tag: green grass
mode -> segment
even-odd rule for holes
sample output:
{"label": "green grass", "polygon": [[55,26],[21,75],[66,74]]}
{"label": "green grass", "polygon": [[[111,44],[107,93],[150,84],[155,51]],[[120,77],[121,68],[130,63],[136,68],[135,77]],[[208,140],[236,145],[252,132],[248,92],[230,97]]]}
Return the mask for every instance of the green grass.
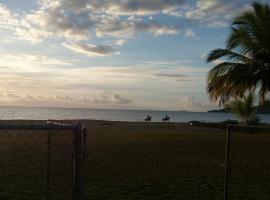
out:
{"label": "green grass", "polygon": [[[131,200],[144,199],[148,200],[175,199],[211,199],[215,200],[223,199],[224,163],[226,135],[224,130],[212,129],[204,127],[189,127],[183,124],[137,123],[128,123],[84,121],[88,129],[87,146],[88,155],[86,177],[86,195],[89,200],[107,199],[112,200]],[[46,152],[44,146],[47,139],[34,136],[35,142],[27,143],[25,139],[21,145],[16,144],[11,147],[12,141],[21,141],[20,135],[16,135],[9,142],[0,133],[0,199],[10,200],[17,199],[41,199],[45,196],[46,175]],[[237,200],[242,199],[269,199],[270,193],[270,134],[233,134],[232,143],[232,169],[229,188],[229,199]],[[55,151],[60,153],[54,154],[54,158],[62,158],[62,160],[56,159],[54,163],[61,171],[55,169],[55,173],[68,174],[70,167],[67,162],[69,153],[66,144],[69,140],[58,138],[61,143],[55,142]],[[13,156],[8,158],[5,152],[14,152]],[[70,195],[66,192],[66,197]]]}

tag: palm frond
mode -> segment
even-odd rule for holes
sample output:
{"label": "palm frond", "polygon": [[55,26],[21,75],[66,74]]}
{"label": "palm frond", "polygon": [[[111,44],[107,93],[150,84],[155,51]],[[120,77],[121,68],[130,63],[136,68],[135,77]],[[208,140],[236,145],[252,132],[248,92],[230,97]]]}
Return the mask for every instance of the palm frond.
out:
{"label": "palm frond", "polygon": [[226,108],[231,112],[235,114],[240,118],[243,119],[241,120],[247,124],[248,124],[253,121],[256,117],[257,108],[255,107],[254,106],[254,98],[253,93],[249,93],[248,95],[243,97],[244,98],[238,98],[232,101],[226,105]]}
{"label": "palm frond", "polygon": [[228,37],[227,44],[225,49],[216,49],[210,52],[207,58],[207,62],[212,62],[222,58],[227,61],[216,65],[209,72],[207,78],[207,91],[212,101],[219,101],[220,105],[222,105],[234,98],[243,98],[247,92],[258,88],[258,94],[262,102],[270,89],[270,33],[270,9],[268,4],[252,3],[253,9],[251,10],[245,11],[235,18],[232,24],[230,36]]}
{"label": "palm frond", "polygon": [[254,60],[246,56],[232,51],[228,49],[216,49],[212,51],[211,51],[207,58],[207,62],[211,62],[217,60],[221,58],[226,58],[230,59],[234,62],[250,63],[254,62]]}

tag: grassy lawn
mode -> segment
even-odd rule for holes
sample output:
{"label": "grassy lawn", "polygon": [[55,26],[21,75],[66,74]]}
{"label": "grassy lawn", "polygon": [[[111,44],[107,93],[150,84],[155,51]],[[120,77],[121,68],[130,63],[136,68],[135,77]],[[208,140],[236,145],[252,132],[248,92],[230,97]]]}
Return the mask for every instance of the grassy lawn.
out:
{"label": "grassy lawn", "polygon": [[[162,199],[223,199],[224,161],[226,135],[224,130],[196,127],[189,127],[183,124],[137,123],[104,122],[96,121],[83,121],[88,129],[88,153],[86,179],[86,195],[88,200],[97,199],[113,200]],[[46,134],[27,133],[32,135],[24,135],[23,140],[20,134],[10,135],[0,134],[0,199],[10,200],[17,199],[44,199],[46,192],[46,143],[47,139]],[[233,134],[232,143],[232,170],[229,188],[229,199],[270,199],[270,134]],[[54,139],[55,143],[53,151],[54,167],[51,171],[55,178],[54,189],[60,188],[66,196],[55,197],[51,199],[66,199],[71,196],[68,192],[69,182],[57,182],[57,178],[65,176],[68,181],[71,167],[68,160],[71,153],[68,149],[70,148],[70,140],[63,136]],[[35,139],[30,142],[26,139],[30,137]],[[15,144],[14,141],[22,141]],[[55,189],[55,193],[60,192]]]}

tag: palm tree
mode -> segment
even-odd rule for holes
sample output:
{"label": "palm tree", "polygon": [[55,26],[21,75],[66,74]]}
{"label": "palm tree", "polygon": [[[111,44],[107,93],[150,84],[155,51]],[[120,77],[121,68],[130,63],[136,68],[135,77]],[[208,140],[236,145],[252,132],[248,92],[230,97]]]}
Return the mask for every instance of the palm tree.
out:
{"label": "palm tree", "polygon": [[209,53],[207,60],[208,62],[224,60],[209,71],[207,79],[207,91],[212,101],[219,101],[220,105],[227,103],[231,99],[237,97],[243,98],[247,91],[249,91],[257,89],[260,99],[260,103],[263,103],[265,97],[270,90],[270,8],[268,4],[254,3],[252,5],[252,10],[245,11],[235,18],[231,28],[231,33],[227,41],[227,45],[225,49],[216,49]]}
{"label": "palm tree", "polygon": [[259,122],[259,118],[257,117],[256,116],[257,109],[258,108],[254,107],[254,98],[253,93],[251,93],[247,96],[242,97],[244,98],[238,98],[232,101],[226,105],[226,108],[230,111],[235,114],[241,119],[244,124],[248,125]]}

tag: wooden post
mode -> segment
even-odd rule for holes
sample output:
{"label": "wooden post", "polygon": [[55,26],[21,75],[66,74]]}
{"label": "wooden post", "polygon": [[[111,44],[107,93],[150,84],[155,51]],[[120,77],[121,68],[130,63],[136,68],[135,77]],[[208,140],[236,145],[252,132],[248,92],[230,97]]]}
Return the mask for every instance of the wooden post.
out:
{"label": "wooden post", "polygon": [[83,131],[81,123],[79,122],[75,128],[74,133],[74,157],[74,165],[73,184],[73,200],[83,200],[82,191],[83,191],[82,184],[82,142]]}
{"label": "wooden post", "polygon": [[231,132],[231,127],[229,124],[227,127],[227,137],[226,146],[225,163],[225,170],[224,187],[224,200],[227,200],[228,198],[228,187],[229,177],[230,161],[230,148]]}
{"label": "wooden post", "polygon": [[51,168],[50,164],[51,160],[50,159],[51,143],[51,132],[52,131],[48,130],[47,137],[47,175],[46,180],[47,178],[46,182],[47,180],[46,191],[46,199],[49,200],[50,200],[50,166]]}
{"label": "wooden post", "polygon": [[81,183],[81,195],[84,200],[85,190],[85,180],[86,164],[87,151],[86,147],[87,135],[87,131],[86,127],[82,127],[82,158],[81,156],[82,162],[82,173],[81,180],[82,178]]}

